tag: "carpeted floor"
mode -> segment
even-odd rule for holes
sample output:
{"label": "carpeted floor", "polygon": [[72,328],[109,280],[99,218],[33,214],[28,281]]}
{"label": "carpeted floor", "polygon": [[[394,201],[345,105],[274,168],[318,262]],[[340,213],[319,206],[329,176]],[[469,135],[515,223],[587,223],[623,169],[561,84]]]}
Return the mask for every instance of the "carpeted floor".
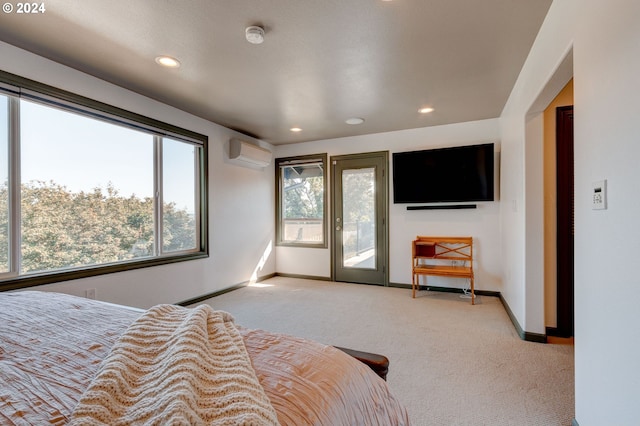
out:
{"label": "carpeted floor", "polygon": [[412,299],[410,290],[353,284],[275,277],[261,283],[230,292],[205,301],[215,308],[231,312],[239,325],[296,335],[329,344],[383,354],[390,358],[389,385],[395,395],[405,404],[414,425],[570,425],[574,414],[573,346],[525,342],[519,338],[498,297],[477,296],[475,307],[458,294],[421,291],[416,299]]}

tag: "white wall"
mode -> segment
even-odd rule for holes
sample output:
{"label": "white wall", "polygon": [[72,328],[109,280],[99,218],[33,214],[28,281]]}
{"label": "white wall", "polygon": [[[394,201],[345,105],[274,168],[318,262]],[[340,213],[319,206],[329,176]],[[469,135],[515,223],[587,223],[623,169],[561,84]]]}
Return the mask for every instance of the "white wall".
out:
{"label": "white wall", "polygon": [[[530,200],[523,190],[535,184],[536,174],[528,174],[526,166],[534,167],[524,155],[538,141],[524,130],[528,115],[536,114],[540,97],[554,77],[571,47],[574,79],[575,146],[575,379],[576,419],[581,426],[610,424],[621,425],[638,425],[638,416],[635,409],[640,393],[640,373],[636,367],[640,355],[640,312],[634,298],[640,279],[635,269],[640,248],[639,230],[640,200],[636,195],[640,174],[640,146],[637,118],[640,113],[640,42],[640,2],[633,0],[555,0],[501,118],[503,161],[503,198],[521,203]],[[502,222],[505,269],[505,297],[519,320],[529,326],[532,312],[537,311],[537,282],[526,273],[536,263],[528,258],[524,241],[537,224],[527,216],[528,208],[512,211],[505,199]],[[592,182],[608,179],[608,209],[603,211],[592,210],[590,206]],[[533,300],[529,300],[530,291],[534,293]]]}
{"label": "white wall", "polygon": [[[500,118],[502,149],[501,197],[503,201],[501,208],[501,221],[504,274],[503,296],[521,326],[526,332],[544,334],[544,284],[542,272],[544,268],[542,238],[543,232],[542,195],[540,191],[543,187],[542,159],[543,147],[541,116],[544,109],[571,77],[571,69],[567,75],[564,65],[571,51],[573,35],[572,0],[558,0],[553,3]],[[559,79],[555,73],[562,74]],[[552,88],[547,87],[552,82]]]}
{"label": "white wall", "polygon": [[[391,283],[411,284],[411,241],[418,235],[474,236],[474,254],[477,260],[474,264],[476,275],[476,289],[500,291],[502,266],[499,233],[499,201],[478,203],[478,208],[474,210],[436,210],[406,211],[406,205],[396,205],[392,203],[393,195],[390,178],[389,244],[390,254],[389,277]],[[276,157],[321,153],[326,153],[330,156],[365,152],[386,151],[395,152],[492,142],[496,142],[496,149],[500,150],[499,131],[499,121],[495,119],[360,136],[275,146]],[[276,272],[324,277],[331,277],[330,249],[306,249],[287,247],[276,247]],[[430,277],[430,284],[461,288],[466,286],[465,280]],[[389,177],[393,173],[390,164]]]}
{"label": "white wall", "polygon": [[[640,313],[635,296],[640,285],[640,277],[636,270],[640,251],[640,199],[638,195],[640,147],[640,133],[638,126],[640,107],[640,2],[633,0],[585,1],[576,33],[574,46],[576,123],[575,135],[576,229],[576,417],[581,426],[606,424],[631,425],[639,422],[636,408],[640,391],[640,373],[637,366],[640,355]],[[608,209],[604,211],[590,210],[592,182],[608,179]]]}
{"label": "white wall", "polygon": [[[262,170],[238,166],[228,159],[228,140],[233,136],[242,136],[233,131],[69,68],[0,42],[0,69],[187,129],[207,135],[209,139],[209,228],[210,258],[184,262],[35,287],[30,289],[63,292],[83,296],[87,288],[96,288],[98,299],[146,308],[159,303],[175,303],[216,291],[250,280],[254,273],[261,277],[275,271],[275,260],[272,249],[267,259],[262,259],[274,240],[274,200],[273,165]],[[265,147],[273,148],[264,143],[260,143]],[[256,269],[262,263],[262,269]],[[159,68],[158,73],[165,72]]]}

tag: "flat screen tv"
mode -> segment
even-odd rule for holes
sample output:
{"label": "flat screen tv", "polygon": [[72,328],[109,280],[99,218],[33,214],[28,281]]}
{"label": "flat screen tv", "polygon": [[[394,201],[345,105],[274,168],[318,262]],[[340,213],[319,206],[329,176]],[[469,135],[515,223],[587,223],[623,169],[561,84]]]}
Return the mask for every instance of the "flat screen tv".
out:
{"label": "flat screen tv", "polygon": [[393,196],[395,204],[408,203],[430,203],[453,202],[494,201],[494,143],[485,144],[406,152],[393,153]]}

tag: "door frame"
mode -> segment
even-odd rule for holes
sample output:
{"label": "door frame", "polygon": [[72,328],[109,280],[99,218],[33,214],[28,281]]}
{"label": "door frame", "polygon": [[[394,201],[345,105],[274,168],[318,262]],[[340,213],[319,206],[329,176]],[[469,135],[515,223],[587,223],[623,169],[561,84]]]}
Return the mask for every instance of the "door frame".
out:
{"label": "door frame", "polygon": [[384,165],[382,171],[382,188],[376,188],[376,197],[383,197],[382,203],[382,207],[381,218],[377,218],[377,225],[383,227],[382,238],[378,243],[384,252],[380,257],[383,270],[383,283],[378,285],[389,286],[389,222],[389,178],[388,174],[389,166],[389,151],[376,151],[371,152],[331,156],[329,160],[330,168],[330,223],[331,235],[330,239],[331,265],[331,280],[336,282],[337,252],[336,247],[337,243],[336,234],[336,193],[335,188],[337,183],[335,172],[337,161],[370,159],[383,160]]}

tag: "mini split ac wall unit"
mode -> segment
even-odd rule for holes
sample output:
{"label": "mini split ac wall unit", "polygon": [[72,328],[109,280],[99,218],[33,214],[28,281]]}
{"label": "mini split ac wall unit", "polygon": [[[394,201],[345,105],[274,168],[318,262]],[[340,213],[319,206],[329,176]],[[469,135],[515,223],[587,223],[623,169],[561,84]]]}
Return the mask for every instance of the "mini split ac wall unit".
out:
{"label": "mini split ac wall unit", "polygon": [[259,167],[264,167],[270,164],[272,157],[271,151],[253,144],[234,138],[230,140],[229,158],[233,160],[244,162]]}

